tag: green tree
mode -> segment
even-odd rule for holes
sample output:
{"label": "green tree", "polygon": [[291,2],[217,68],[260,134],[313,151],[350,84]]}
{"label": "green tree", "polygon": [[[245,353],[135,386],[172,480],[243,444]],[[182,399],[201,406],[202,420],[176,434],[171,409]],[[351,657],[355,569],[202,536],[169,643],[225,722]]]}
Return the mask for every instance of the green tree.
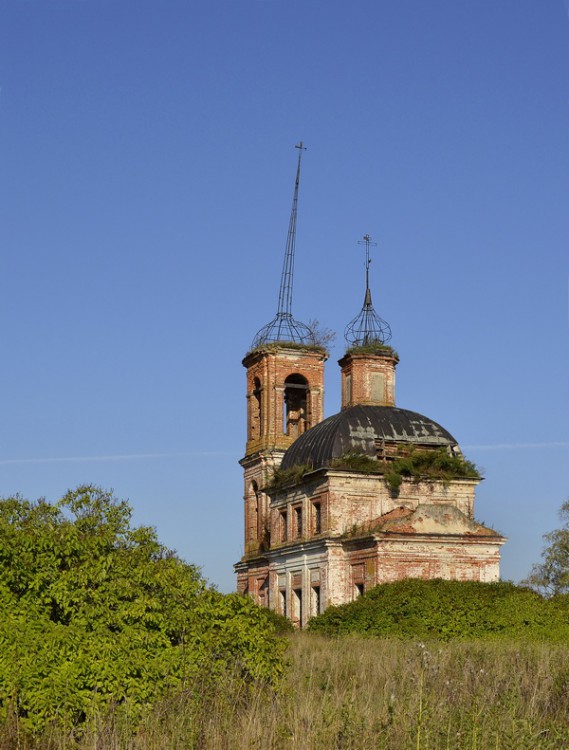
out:
{"label": "green tree", "polygon": [[31,731],[43,731],[47,725],[76,726],[118,705],[135,718],[170,690],[180,689],[198,680],[202,686],[220,679],[227,673],[249,685],[256,680],[276,681],[282,670],[282,644],[268,618],[248,597],[221,594],[207,586],[198,569],[159,543],[153,528],[131,528],[131,507],[100,488],[87,485],[70,492],[53,505],[41,500],[34,504],[17,496],[0,501],[0,717],[18,716],[18,722]]}
{"label": "green tree", "polygon": [[562,527],[543,536],[546,545],[542,553],[542,562],[534,565],[530,574],[524,582],[534,588],[551,595],[564,594],[569,593],[569,498],[562,505],[559,512],[560,517],[563,523]]}

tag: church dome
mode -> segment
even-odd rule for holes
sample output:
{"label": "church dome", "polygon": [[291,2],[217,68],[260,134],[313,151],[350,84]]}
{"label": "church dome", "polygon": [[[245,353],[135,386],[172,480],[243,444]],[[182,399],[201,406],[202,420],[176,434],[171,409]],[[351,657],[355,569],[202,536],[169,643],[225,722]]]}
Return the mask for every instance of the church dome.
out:
{"label": "church dome", "polygon": [[332,459],[340,457],[348,453],[358,453],[376,457],[379,443],[396,443],[414,445],[418,447],[449,447],[456,450],[459,446],[454,437],[438,423],[416,412],[390,406],[355,405],[347,408],[317,424],[299,437],[286,451],[281,464],[281,469],[287,469],[297,465],[310,465],[315,469],[329,465]]}

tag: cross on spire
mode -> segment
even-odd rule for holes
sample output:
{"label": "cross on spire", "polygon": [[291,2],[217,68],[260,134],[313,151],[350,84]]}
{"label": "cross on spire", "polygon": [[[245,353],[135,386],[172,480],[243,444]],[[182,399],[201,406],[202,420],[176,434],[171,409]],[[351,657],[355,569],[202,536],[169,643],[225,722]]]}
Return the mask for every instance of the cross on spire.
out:
{"label": "cross on spire", "polygon": [[371,292],[369,286],[369,268],[371,263],[370,250],[370,246],[377,247],[379,243],[373,242],[369,234],[365,234],[363,239],[358,241],[358,245],[365,245],[366,251],[365,269],[366,271],[366,291],[365,300],[364,304],[371,304]]}
{"label": "cross on spire", "polygon": [[292,301],[295,249],[298,197],[302,154],[306,149],[302,141],[294,147],[299,150],[293,199],[279,291],[278,306],[275,318],[257,333],[253,342],[253,348],[272,342],[285,341],[300,343],[314,343],[314,334],[308,326],[294,319],[292,315]]}
{"label": "cross on spire", "polygon": [[369,281],[369,268],[371,264],[370,247],[377,247],[378,243],[372,241],[370,234],[365,234],[358,244],[365,246],[365,280],[366,286],[363,307],[359,314],[346,326],[344,337],[350,346],[364,346],[375,343],[386,344],[392,336],[389,324],[378,315],[373,307]]}

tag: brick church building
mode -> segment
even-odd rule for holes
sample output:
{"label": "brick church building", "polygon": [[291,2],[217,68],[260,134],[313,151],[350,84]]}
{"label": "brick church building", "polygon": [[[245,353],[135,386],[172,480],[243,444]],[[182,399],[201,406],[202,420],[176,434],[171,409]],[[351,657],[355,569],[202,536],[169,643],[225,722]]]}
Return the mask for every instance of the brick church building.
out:
{"label": "brick church building", "polygon": [[363,310],[347,328],[348,350],[340,360],[342,396],[340,413],[324,419],[324,365],[328,352],[314,340],[313,332],[293,318],[290,311],[292,273],[301,149],[277,317],[259,333],[243,362],[247,375],[247,441],[242,465],[244,472],[244,555],[236,565],[238,592],[248,593],[256,602],[286,616],[300,627],[327,607],[351,601],[377,584],[409,577],[488,581],[498,581],[500,549],[506,538],[474,520],[475,488],[481,479],[472,464],[464,460],[456,439],[434,420],[395,405],[395,374],[399,357],[387,343],[390,328],[373,310],[368,277],[370,238],[366,236],[366,290]]}

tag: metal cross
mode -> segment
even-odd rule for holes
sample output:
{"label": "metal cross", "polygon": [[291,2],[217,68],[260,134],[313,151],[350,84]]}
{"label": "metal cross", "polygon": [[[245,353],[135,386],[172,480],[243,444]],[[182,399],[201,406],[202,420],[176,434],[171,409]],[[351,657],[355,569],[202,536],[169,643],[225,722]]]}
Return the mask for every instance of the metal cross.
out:
{"label": "metal cross", "polygon": [[371,263],[370,252],[370,246],[378,247],[378,243],[373,241],[369,234],[365,234],[362,240],[358,241],[358,245],[365,245],[366,251],[366,259],[365,263],[366,275],[366,290],[369,290],[369,267]]}

